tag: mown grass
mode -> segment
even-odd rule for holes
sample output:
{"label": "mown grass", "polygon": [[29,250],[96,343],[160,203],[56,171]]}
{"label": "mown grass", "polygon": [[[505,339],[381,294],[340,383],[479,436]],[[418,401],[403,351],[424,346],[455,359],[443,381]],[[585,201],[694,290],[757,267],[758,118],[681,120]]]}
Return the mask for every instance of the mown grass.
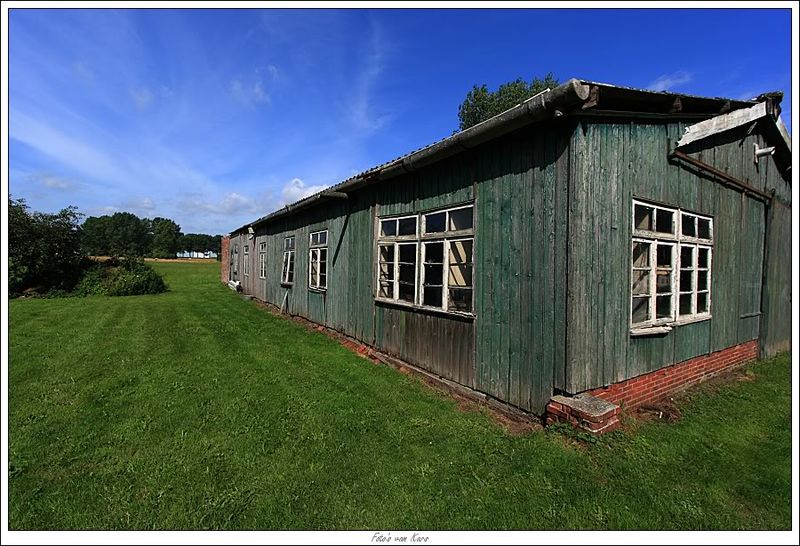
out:
{"label": "mown grass", "polygon": [[147,296],[10,301],[9,524],[12,529],[789,529],[790,524],[791,435],[790,428],[790,361],[787,355],[751,366],[755,381],[696,389],[682,404],[683,420],[677,424],[642,423],[592,444],[578,443],[553,432],[511,436],[484,412],[460,412],[455,402],[397,371],[368,362],[321,334],[265,312],[219,284],[217,264],[154,263],[170,285],[169,293]]}

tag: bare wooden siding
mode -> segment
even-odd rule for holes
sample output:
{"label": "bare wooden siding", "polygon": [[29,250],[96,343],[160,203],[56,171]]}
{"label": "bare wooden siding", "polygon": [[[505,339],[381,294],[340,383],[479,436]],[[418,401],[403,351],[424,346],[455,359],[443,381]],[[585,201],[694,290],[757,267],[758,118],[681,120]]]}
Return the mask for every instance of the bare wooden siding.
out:
{"label": "bare wooden siding", "polygon": [[[571,153],[570,216],[568,251],[569,285],[567,299],[567,320],[570,326],[568,339],[565,391],[578,392],[634,377],[676,362],[757,338],[760,316],[753,316],[761,302],[754,285],[760,286],[763,249],[763,207],[761,203],[723,186],[692,169],[668,159],[668,152],[681,135],[685,126],[681,123],[611,122],[584,121],[573,134]],[[714,250],[712,264],[712,320],[676,327],[664,336],[631,337],[629,330],[631,203],[633,198],[649,200],[712,216],[714,220]],[[729,134],[725,140],[700,143],[692,155],[738,177],[761,176],[761,188],[766,184],[765,167],[756,172],[750,151],[750,169],[744,157],[748,142],[734,144]]]}

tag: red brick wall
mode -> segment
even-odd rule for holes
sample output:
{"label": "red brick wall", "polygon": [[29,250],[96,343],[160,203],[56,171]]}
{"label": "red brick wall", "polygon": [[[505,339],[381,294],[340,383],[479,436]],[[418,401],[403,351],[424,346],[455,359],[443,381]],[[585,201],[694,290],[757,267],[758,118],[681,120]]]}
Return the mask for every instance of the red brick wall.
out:
{"label": "red brick wall", "polygon": [[227,283],[229,279],[230,257],[230,236],[223,236],[221,242],[221,280],[223,283]]}
{"label": "red brick wall", "polygon": [[757,359],[758,353],[758,343],[756,339],[729,348],[698,357],[640,376],[587,392],[592,395],[616,404],[630,408],[654,401],[666,395],[703,381],[729,368]]}

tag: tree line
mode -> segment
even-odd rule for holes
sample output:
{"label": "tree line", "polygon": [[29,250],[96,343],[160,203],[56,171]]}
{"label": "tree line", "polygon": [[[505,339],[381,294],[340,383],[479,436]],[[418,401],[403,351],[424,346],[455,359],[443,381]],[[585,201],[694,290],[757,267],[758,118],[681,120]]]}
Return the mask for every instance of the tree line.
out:
{"label": "tree line", "polygon": [[92,216],[87,218],[80,227],[82,248],[87,255],[100,256],[138,256],[158,258],[174,258],[179,251],[212,251],[220,254],[222,236],[192,233],[184,234],[178,224],[169,218],[158,217],[151,219],[138,217],[130,212],[118,212],[113,214],[96,217]]}

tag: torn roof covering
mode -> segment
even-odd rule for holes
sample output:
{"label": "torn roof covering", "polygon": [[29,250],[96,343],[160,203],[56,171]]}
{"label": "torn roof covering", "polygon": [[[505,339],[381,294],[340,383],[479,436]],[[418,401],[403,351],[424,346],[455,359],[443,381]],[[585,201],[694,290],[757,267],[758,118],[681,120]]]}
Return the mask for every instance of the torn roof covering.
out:
{"label": "torn roof covering", "polygon": [[234,230],[231,234],[238,233],[312,205],[333,193],[356,189],[374,181],[383,180],[411,171],[487,141],[526,125],[558,116],[580,113],[600,112],[624,115],[630,113],[680,117],[689,116],[711,118],[746,108],[751,108],[763,102],[770,103],[768,118],[773,121],[783,145],[791,155],[791,146],[785,128],[778,115],[782,93],[765,93],[752,100],[741,100],[718,97],[707,97],[663,91],[653,91],[583,80],[572,79],[555,88],[546,90],[499,114],[474,126],[357,174],[339,183],[257,219]]}

